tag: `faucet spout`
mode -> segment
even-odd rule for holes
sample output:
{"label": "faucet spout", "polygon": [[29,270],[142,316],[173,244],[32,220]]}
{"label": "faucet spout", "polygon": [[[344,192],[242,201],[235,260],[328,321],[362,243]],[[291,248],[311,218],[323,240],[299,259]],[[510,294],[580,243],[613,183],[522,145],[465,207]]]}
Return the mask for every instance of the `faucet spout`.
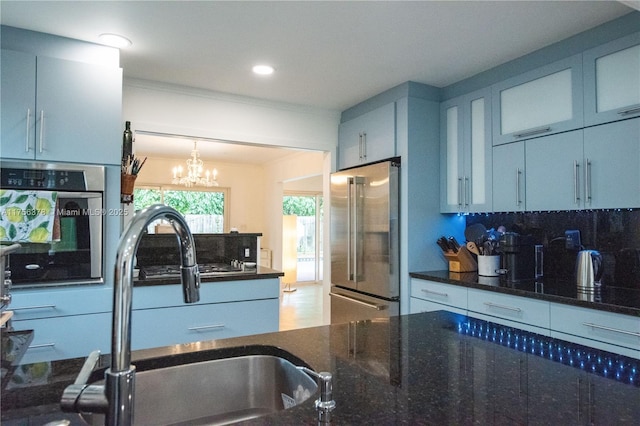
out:
{"label": "faucet spout", "polygon": [[89,398],[82,397],[82,385],[80,391],[68,388],[61,404],[64,411],[106,412],[105,424],[112,426],[130,426],[133,422],[134,393],[135,383],[135,366],[131,365],[131,327],[134,259],[142,236],[147,226],[155,220],[162,218],[167,219],[175,229],[181,255],[181,277],[185,304],[199,302],[200,279],[196,259],[194,239],[183,217],[174,209],[165,205],[155,204],[137,213],[122,234],[116,253],[112,326],[111,359],[110,368],[105,371],[105,384],[103,390],[107,402],[106,406],[94,395],[100,392],[99,386],[91,386],[93,396]]}

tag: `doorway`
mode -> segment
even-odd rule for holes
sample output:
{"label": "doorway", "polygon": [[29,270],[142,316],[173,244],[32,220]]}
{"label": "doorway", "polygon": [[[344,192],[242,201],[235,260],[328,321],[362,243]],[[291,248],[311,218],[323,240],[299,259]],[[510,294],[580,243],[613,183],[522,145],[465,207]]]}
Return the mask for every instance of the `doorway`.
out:
{"label": "doorway", "polygon": [[323,231],[323,198],[321,193],[304,193],[286,192],[283,198],[283,215],[296,215],[296,255],[297,269],[296,282],[301,283],[309,282],[316,283],[321,282],[323,278],[323,243],[322,239]]}

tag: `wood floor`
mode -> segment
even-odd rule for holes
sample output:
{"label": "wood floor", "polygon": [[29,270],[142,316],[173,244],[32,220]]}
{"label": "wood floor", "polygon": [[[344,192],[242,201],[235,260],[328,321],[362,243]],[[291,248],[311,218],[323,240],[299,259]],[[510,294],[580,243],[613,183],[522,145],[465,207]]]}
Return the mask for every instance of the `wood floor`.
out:
{"label": "wood floor", "polygon": [[300,284],[291,285],[291,289],[297,289],[291,292],[281,291],[280,302],[280,331],[317,326],[322,325],[322,285],[308,283]]}

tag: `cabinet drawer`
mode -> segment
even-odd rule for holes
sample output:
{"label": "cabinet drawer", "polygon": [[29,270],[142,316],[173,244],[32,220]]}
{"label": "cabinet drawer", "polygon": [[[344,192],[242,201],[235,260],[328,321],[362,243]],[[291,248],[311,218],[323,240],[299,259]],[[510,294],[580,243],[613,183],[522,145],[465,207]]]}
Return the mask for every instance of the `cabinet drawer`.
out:
{"label": "cabinet drawer", "polygon": [[12,295],[12,301],[8,308],[14,312],[14,320],[25,320],[106,312],[112,312],[113,291],[111,287],[102,286],[87,288],[71,287],[58,289],[40,290],[13,290]]}
{"label": "cabinet drawer", "polygon": [[13,321],[13,327],[17,330],[34,330],[34,338],[22,361],[23,364],[80,357],[85,357],[92,351],[97,349],[104,353],[110,353],[111,319],[111,313],[100,313],[102,314],[81,315],[62,317],[47,318],[35,320]]}
{"label": "cabinet drawer", "polygon": [[[552,303],[550,307],[551,327],[552,331],[556,331],[581,338],[589,339],[606,343],[630,348],[636,351],[635,357],[640,359],[640,317],[636,317],[589,309]],[[590,346],[594,346],[585,340],[576,342]]]}
{"label": "cabinet drawer", "polygon": [[467,293],[468,289],[465,287],[436,282],[417,279],[411,279],[411,297],[420,299],[457,308],[463,311],[467,310]]}
{"label": "cabinet drawer", "polygon": [[[507,295],[493,292],[474,289],[468,289],[468,302],[469,315],[487,320],[528,330],[528,326],[537,327],[548,330],[550,321],[549,318],[549,302],[514,296]],[[534,328],[529,330],[539,333],[544,331]],[[497,321],[496,319],[503,319],[509,322]],[[474,312],[483,315],[481,316],[474,315]],[[548,331],[543,333],[548,334]]]}
{"label": "cabinet drawer", "polygon": [[464,315],[467,313],[466,309],[461,309],[451,306],[433,302],[421,299],[414,297],[410,297],[410,314],[437,311],[442,310],[459,314]]}
{"label": "cabinet drawer", "polygon": [[147,309],[134,311],[132,321],[132,349],[139,349],[150,348],[185,343],[226,338],[277,331],[279,326],[279,298],[231,303],[223,303],[199,305],[189,305],[160,309]]}
{"label": "cabinet drawer", "polygon": [[[279,298],[279,279],[262,279],[229,281],[207,282],[201,283],[199,304],[233,302],[247,300],[270,299]],[[181,286],[178,282],[176,285],[166,285],[139,287],[134,287],[133,310],[175,306],[178,307],[184,305]]]}

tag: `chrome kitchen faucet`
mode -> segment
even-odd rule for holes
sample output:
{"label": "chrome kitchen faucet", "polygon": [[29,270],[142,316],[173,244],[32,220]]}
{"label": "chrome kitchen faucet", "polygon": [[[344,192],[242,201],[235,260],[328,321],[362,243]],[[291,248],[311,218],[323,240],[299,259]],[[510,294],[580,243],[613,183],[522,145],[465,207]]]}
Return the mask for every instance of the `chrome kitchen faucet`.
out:
{"label": "chrome kitchen faucet", "polygon": [[[81,374],[74,384],[67,387],[62,395],[61,406],[63,411],[105,413],[105,424],[111,426],[129,426],[133,424],[134,410],[135,366],[131,365],[131,327],[134,259],[142,236],[147,226],[156,219],[164,218],[168,220],[176,231],[181,255],[181,278],[185,303],[194,303],[199,301],[200,280],[196,258],[194,239],[183,217],[173,208],[157,203],[137,213],[128,225],[120,239],[116,255],[112,325],[111,361],[110,368],[105,371],[105,385],[87,385],[88,374]],[[94,365],[97,361],[97,357],[89,356],[82,370],[90,372]]]}

